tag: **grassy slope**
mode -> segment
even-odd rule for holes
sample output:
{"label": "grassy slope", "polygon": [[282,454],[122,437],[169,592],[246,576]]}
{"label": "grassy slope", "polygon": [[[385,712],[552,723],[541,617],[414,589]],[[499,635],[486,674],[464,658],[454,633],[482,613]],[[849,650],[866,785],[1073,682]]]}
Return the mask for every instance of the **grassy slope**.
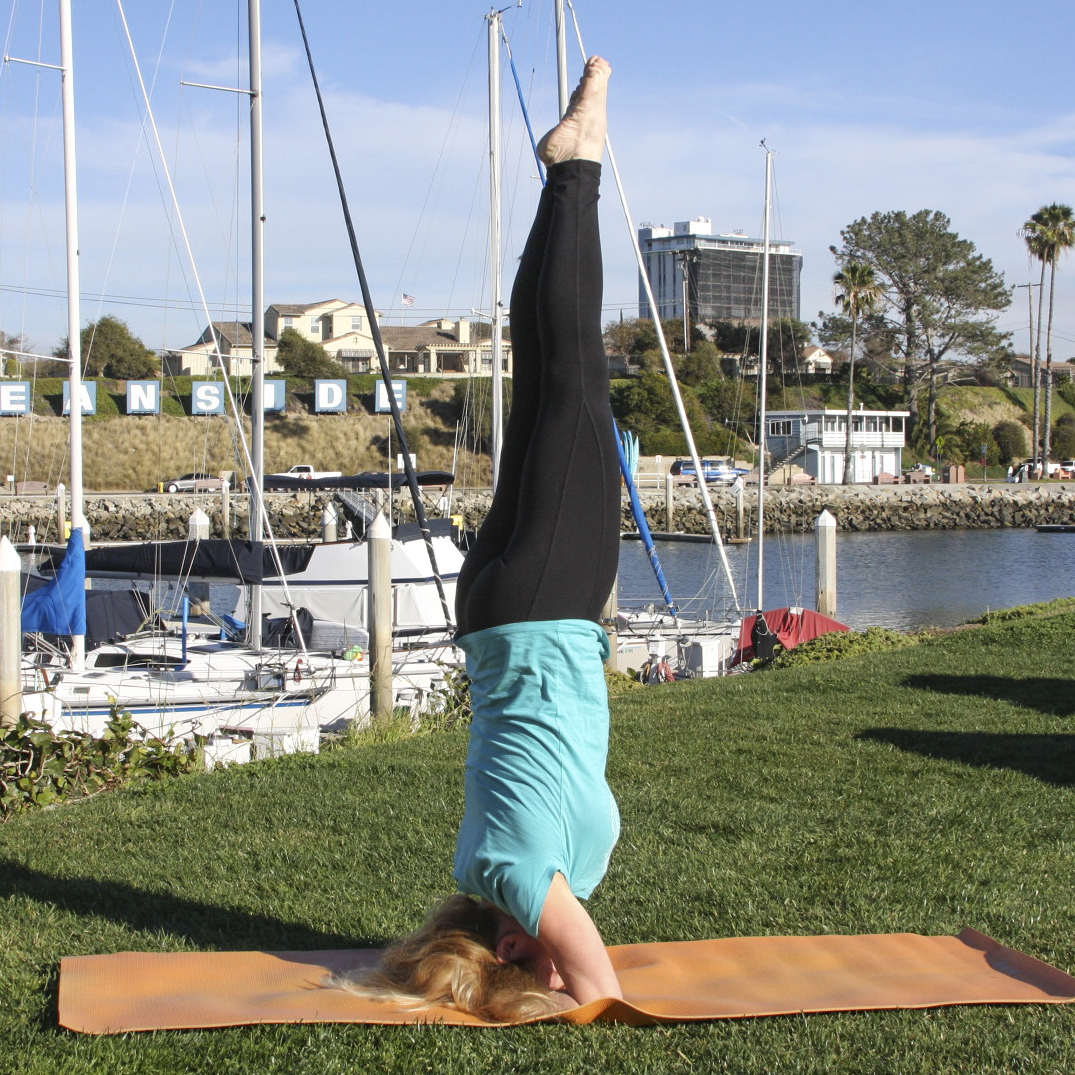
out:
{"label": "grassy slope", "polygon": [[[439,1028],[267,1027],[94,1039],[61,1032],[54,1023],[57,962],[62,955],[130,949],[298,949],[375,943],[415,924],[423,909],[450,888],[450,849],[460,813],[464,734],[445,735],[267,763],[112,795],[12,822],[0,830],[0,1071],[146,1073],[306,1071],[587,1072],[1069,1072],[1075,1068],[1075,1008],[977,1008],[762,1019],[649,1029],[544,1027],[491,1032]],[[913,931],[945,935],[969,924],[1067,970],[1075,968],[1074,737],[1070,733],[1073,613],[959,632],[909,649],[756,675],[633,691],[615,699],[610,774],[624,817],[624,836],[591,907],[609,942],[736,935]]]}

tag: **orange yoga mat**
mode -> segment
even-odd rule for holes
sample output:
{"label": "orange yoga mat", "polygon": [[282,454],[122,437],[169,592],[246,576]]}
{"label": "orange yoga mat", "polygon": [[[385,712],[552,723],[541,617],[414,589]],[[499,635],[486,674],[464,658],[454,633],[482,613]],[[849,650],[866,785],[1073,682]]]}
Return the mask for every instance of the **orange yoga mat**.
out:
{"label": "orange yoga mat", "polygon": [[[965,1004],[1064,1003],[1075,1001],[1075,978],[968,928],[955,937],[930,937],[912,934],[798,937],[760,937],[624,945],[609,948],[626,999],[596,1001],[560,1016],[579,1025],[602,1019],[636,1025],[812,1012],[935,1007]],[[367,964],[378,956],[371,951],[122,953],[63,958],[59,986],[59,1021],[65,1028],[93,1034],[165,1029],[191,1029],[267,1023],[414,1023],[489,1025],[448,1008],[404,1010],[324,986],[327,974]]]}

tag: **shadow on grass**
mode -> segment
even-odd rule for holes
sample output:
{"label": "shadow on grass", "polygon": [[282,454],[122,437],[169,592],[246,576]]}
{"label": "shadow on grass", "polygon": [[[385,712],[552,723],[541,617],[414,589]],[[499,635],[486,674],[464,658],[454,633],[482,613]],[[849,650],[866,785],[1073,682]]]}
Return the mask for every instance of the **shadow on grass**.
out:
{"label": "shadow on grass", "polygon": [[855,739],[888,743],[902,750],[935,759],[943,759],[986,768],[1016,770],[1047,783],[1059,786],[1075,786],[1075,734],[1045,734],[1023,735],[1016,733],[945,732],[895,728],[873,728],[856,733]]}
{"label": "shadow on grass", "polygon": [[906,686],[930,692],[988,698],[1038,710],[1049,715],[1065,717],[1075,715],[1075,696],[1072,679],[1056,677],[1013,678],[1004,676],[927,674],[911,676],[905,680]]}
{"label": "shadow on grass", "polygon": [[224,950],[306,950],[371,947],[379,942],[368,939],[313,929],[305,925],[245,911],[229,909],[161,892],[138,888],[122,882],[100,880],[87,877],[59,878],[9,861],[0,861],[0,900],[14,896],[28,898],[72,914],[100,917],[149,934],[166,934],[183,939],[201,948],[218,948]]}

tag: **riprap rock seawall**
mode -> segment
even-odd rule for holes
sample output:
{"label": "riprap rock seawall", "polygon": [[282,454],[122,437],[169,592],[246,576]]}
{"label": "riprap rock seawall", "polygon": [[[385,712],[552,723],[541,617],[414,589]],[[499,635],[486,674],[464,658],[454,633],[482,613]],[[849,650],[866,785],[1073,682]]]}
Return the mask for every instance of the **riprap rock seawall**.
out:
{"label": "riprap rock seawall", "polygon": [[[864,531],[1030,527],[1046,524],[1075,525],[1075,483],[1052,482],[1037,484],[988,484],[867,486],[772,486],[765,491],[765,532],[800,532],[811,529],[823,509],[834,515],[839,530]],[[189,515],[200,507],[210,518],[212,536],[223,536],[221,501],[219,495],[90,494],[84,508],[96,541],[175,540],[187,536]],[[279,538],[316,539],[320,536],[322,510],[333,500],[331,492],[266,494],[271,527]],[[10,497],[0,497],[0,531],[19,543],[27,540],[29,527],[34,526],[38,541],[56,541],[57,523],[55,504],[48,496]],[[701,495],[695,487],[676,487],[670,526],[663,489],[640,494],[652,530],[702,534],[709,531]],[[457,490],[449,510],[470,529],[479,526],[492,498],[488,490]],[[737,525],[735,497],[728,489],[712,488],[710,494],[721,533],[734,536]],[[247,498],[233,495],[231,503],[232,534],[247,535]],[[743,497],[744,528],[748,535],[756,530],[756,490],[748,485]],[[629,531],[636,527],[625,495],[622,526]],[[339,505],[339,537],[344,535],[344,513]],[[403,515],[411,514],[406,496],[401,500]],[[438,517],[438,509],[432,504],[427,509],[431,517]]]}

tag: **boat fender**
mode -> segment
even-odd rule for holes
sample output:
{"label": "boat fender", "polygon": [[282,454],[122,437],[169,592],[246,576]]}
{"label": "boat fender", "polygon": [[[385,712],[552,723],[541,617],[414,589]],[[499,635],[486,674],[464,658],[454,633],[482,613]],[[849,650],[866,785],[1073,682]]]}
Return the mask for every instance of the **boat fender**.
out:
{"label": "boat fender", "polygon": [[302,660],[300,657],[296,662],[295,670],[293,674],[293,680],[297,683],[301,682],[303,676],[302,669]]}

